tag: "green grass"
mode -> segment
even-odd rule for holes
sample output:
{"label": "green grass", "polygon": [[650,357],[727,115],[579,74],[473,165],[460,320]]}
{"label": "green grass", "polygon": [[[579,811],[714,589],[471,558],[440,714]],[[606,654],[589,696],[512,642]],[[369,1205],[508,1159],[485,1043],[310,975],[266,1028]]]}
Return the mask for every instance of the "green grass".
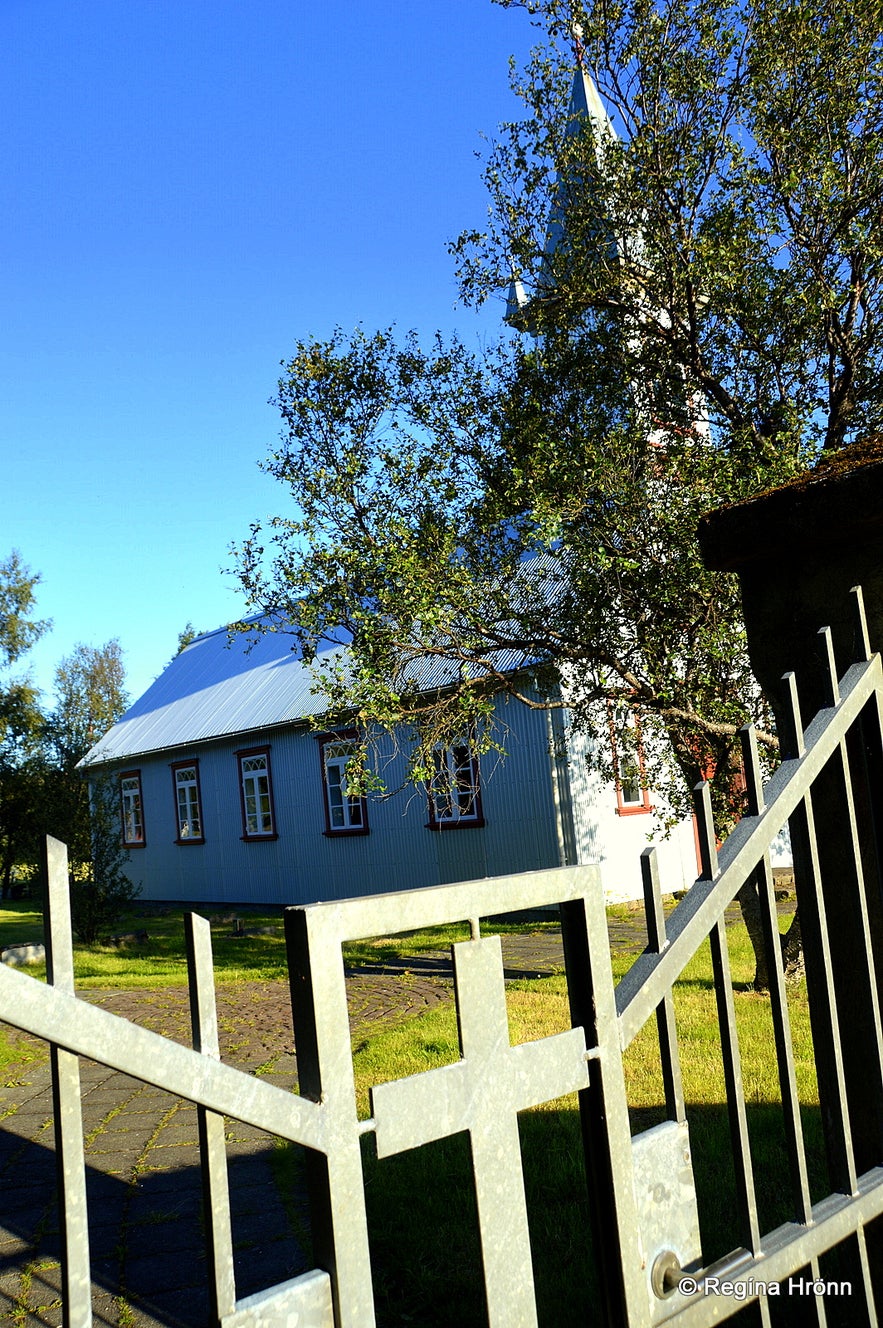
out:
{"label": "green grass", "polygon": [[[123,916],[114,929],[117,936],[146,930],[149,939],[143,943],[85,946],[74,943],[74,966],[77,985],[83,988],[130,988],[187,985],[184,908],[172,908],[162,914],[136,908]],[[273,933],[235,936],[230,922],[211,926],[216,981],[225,982],[286,978],[287,970],[281,908],[269,908],[241,914],[246,931],[273,927]],[[31,901],[4,901],[0,907],[0,949],[19,942],[43,940],[43,918]],[[45,977],[45,965],[33,965],[24,970],[36,978]],[[218,916],[214,910],[194,910],[207,917]]]}
{"label": "green grass", "polygon": [[[170,908],[161,915],[136,907],[122,917],[114,929],[117,936],[146,930],[149,939],[144,943],[126,943],[120,946],[73,944],[76,985],[85,988],[118,988],[161,987],[187,984],[187,970],[183,908]],[[281,908],[240,912],[246,932],[272,927],[272,933],[235,936],[230,922],[212,925],[212,943],[216,981],[287,980],[287,967]],[[425,952],[448,950],[453,943],[470,937],[469,925],[426,928],[398,935],[348,943],[344,948],[344,959],[349,965],[377,964]],[[32,901],[3,901],[0,905],[0,948],[20,942],[43,940],[43,917]],[[493,928],[501,933],[538,932],[556,928],[557,920],[508,921],[494,920]],[[45,966],[35,964],[26,970],[32,977],[45,977]],[[217,909],[195,908],[203,917],[218,917]],[[236,911],[224,910],[225,917]]]}
{"label": "green grass", "polygon": [[[466,1137],[460,1136],[379,1162],[369,1137],[364,1140],[366,1188],[380,1326],[416,1322],[441,1327],[452,1322],[451,1305],[457,1305],[457,1323],[465,1328],[484,1324],[475,1202]],[[597,1277],[592,1255],[576,1096],[521,1115],[520,1132],[541,1324],[558,1328],[590,1322],[597,1311]],[[706,943],[689,964],[675,992],[682,1065],[706,1262],[721,1257],[743,1242],[735,1222],[735,1187],[709,949]],[[728,929],[748,1117],[762,1226],[768,1230],[791,1217],[788,1175],[768,999],[749,990],[753,969],[750,945],[741,925]],[[360,1116],[370,1114],[370,1086],[454,1062],[460,1057],[454,1009],[437,1007],[395,1029],[381,1029],[355,1047],[354,1064]],[[543,1037],[569,1026],[565,979],[553,977],[507,983],[507,1006],[512,1043]],[[814,1199],[827,1192],[805,988],[791,994],[792,1032]],[[626,1052],[625,1071],[633,1133],[645,1129],[666,1117],[655,1026],[651,1021]],[[620,977],[632,960],[628,955],[614,956],[614,972]]]}
{"label": "green grass", "polygon": [[[342,949],[346,963],[351,965],[388,963],[422,953],[446,951],[455,943],[469,939],[471,934],[469,924],[463,923],[429,927],[394,935],[347,942]],[[533,916],[519,920],[516,914],[503,918],[482,919],[482,928],[501,934],[531,934],[557,930],[560,925],[557,915],[546,918]]]}

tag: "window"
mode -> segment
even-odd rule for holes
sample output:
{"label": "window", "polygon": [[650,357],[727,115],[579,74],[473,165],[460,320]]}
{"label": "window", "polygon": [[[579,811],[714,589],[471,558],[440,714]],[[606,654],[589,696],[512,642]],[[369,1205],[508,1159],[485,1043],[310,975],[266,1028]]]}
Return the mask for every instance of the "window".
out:
{"label": "window", "polygon": [[365,834],[369,833],[366,798],[359,796],[351,796],[348,791],[346,774],[348,763],[358,755],[358,734],[344,734],[320,738],[326,829],[327,835],[350,835]]}
{"label": "window", "polygon": [[123,844],[128,847],[144,847],[145,840],[140,771],[123,772],[119,777],[121,806],[122,832]]}
{"label": "window", "polygon": [[271,779],[269,748],[259,748],[236,753],[240,770],[240,790],[244,840],[276,838]]}
{"label": "window", "polygon": [[176,763],[171,766],[174,790],[177,837],[175,841],[179,844],[193,844],[204,843],[199,778],[198,761]]}
{"label": "window", "polygon": [[484,825],[478,778],[478,762],[466,743],[436,748],[434,755],[435,771],[429,791],[429,828],[438,829]]}
{"label": "window", "polygon": [[618,814],[623,815],[652,811],[647,787],[643,747],[639,717],[635,709],[631,707],[616,718],[616,723],[611,715],[611,736],[613,751]]}

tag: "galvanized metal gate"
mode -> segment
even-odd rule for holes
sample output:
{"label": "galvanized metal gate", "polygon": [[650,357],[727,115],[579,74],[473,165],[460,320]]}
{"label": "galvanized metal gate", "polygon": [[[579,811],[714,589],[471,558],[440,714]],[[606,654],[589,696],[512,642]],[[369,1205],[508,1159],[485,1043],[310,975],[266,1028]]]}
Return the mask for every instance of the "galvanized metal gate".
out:
{"label": "galvanized metal gate", "polygon": [[[707,786],[696,794],[703,876],[665,921],[652,849],[643,858],[649,945],[617,988],[612,977],[605,909],[596,868],[579,867],[290,909],[286,921],[300,1091],[297,1096],[219,1063],[208,923],[191,915],[188,932],[194,1048],[189,1050],[79,1000],[74,992],[65,848],[49,841],[48,986],[0,966],[1,1017],[51,1043],[63,1233],[65,1323],[83,1328],[91,1323],[88,1231],[78,1057],[86,1056],[198,1104],[214,1319],[225,1328],[265,1325],[308,1328],[371,1328],[375,1321],[360,1139],[370,1132],[380,1158],[465,1130],[470,1138],[489,1321],[493,1328],[529,1328],[537,1322],[517,1113],[575,1090],[579,1095],[596,1258],[603,1277],[603,1321],[621,1328],[718,1323],[756,1301],[762,1322],[773,1323],[778,1295],[799,1279],[803,1322],[826,1323],[826,1303],[848,1293],[850,1324],[876,1323],[875,1299],[883,1272],[873,1221],[883,1212],[883,1125],[854,1117],[866,1105],[841,1054],[841,1020],[867,1028],[866,1075],[875,1102],[883,1095],[883,1035],[866,885],[869,851],[857,806],[872,808],[872,832],[878,834],[883,806],[883,672],[879,656],[870,657],[860,600],[856,601],[860,659],[838,684],[831,664],[831,704],[803,731],[793,684],[787,758],[764,789],[753,734],[743,733],[750,811],[717,854]],[[462,1059],[458,1063],[374,1088],[370,1120],[357,1117],[342,943],[461,919],[471,921],[472,939],[453,948]],[[316,1269],[257,1295],[236,1299],[223,1126],[225,1114],[308,1149]],[[758,889],[771,976],[771,1010],[793,1196],[793,1219],[772,1231],[760,1230],[723,912],[749,878]],[[704,939],[710,938],[737,1192],[732,1255],[712,1268],[703,1264],[688,1119],[680,1075],[673,986]],[[794,843],[830,1187],[822,1202],[811,1203],[769,857],[770,846],[787,823]],[[480,919],[555,903],[560,904],[572,1029],[536,1042],[510,1046],[499,936],[484,933]],[[842,901],[864,937],[850,1009],[839,1008],[829,918],[814,816],[814,787],[833,772],[841,787],[853,868]],[[667,1120],[632,1137],[622,1054],[647,1023],[656,1024]],[[819,1259],[837,1249],[843,1276],[834,1286],[823,1276]]]}

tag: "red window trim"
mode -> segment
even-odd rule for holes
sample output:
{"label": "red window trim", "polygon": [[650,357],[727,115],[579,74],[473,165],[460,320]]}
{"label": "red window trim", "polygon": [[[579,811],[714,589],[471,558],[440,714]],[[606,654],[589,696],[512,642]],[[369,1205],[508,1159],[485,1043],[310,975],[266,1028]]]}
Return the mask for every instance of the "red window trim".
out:
{"label": "red window trim", "polygon": [[320,773],[325,829],[322,833],[328,838],[362,837],[370,833],[367,800],[364,796],[358,799],[361,805],[362,825],[354,827],[335,827],[331,825],[328,792],[327,773],[325,763],[325,750],[328,745],[337,742],[358,742],[361,736],[356,728],[335,731],[329,731],[314,735],[317,739],[320,762]]}
{"label": "red window trim", "polygon": [[424,827],[434,832],[445,833],[451,831],[483,828],[486,824],[483,809],[479,761],[474,753],[470,751],[470,763],[472,767],[473,781],[475,792],[475,815],[454,820],[439,820],[436,815],[435,800],[431,784],[427,789],[429,818]]}
{"label": "red window trim", "polygon": [[[177,834],[174,843],[179,846],[205,845],[203,809],[201,795],[201,784],[199,768],[199,757],[170,763],[170,769],[173,792],[173,807]],[[179,769],[188,769],[193,767],[196,777],[196,791],[197,805],[201,834],[197,836],[181,837],[178,809],[176,774]]]}
{"label": "red window trim", "polygon": [[[146,847],[146,821],[144,811],[143,789],[140,768],[118,772],[118,785],[121,821],[120,826],[121,842],[124,848],[129,849],[142,848]],[[141,816],[141,822],[142,836],[140,840],[131,840],[126,839],[125,818],[125,812],[123,800],[122,785],[123,779],[138,779],[138,794]]]}
{"label": "red window trim", "polygon": [[[277,820],[274,797],[270,752],[270,745],[265,745],[241,750],[233,752],[237,762],[238,783],[243,834],[240,836],[243,842],[262,842],[278,840]],[[243,760],[257,755],[266,756],[270,810],[273,829],[270,833],[248,833],[247,825],[242,764]]]}
{"label": "red window trim", "polygon": [[620,781],[618,747],[612,706],[608,706],[608,713],[613,761],[614,779],[617,803],[616,815],[622,816],[643,815],[653,812],[653,806],[650,801],[650,790],[645,784],[646,774],[643,739],[641,732],[640,717],[636,709],[633,710],[638,741],[637,745],[638,769],[642,799],[640,803],[627,803],[623,801],[621,779]]}

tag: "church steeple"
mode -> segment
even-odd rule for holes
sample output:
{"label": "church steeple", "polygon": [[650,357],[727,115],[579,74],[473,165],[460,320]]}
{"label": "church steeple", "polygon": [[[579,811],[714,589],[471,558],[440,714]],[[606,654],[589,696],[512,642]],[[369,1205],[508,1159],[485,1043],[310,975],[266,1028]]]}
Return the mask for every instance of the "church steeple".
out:
{"label": "church steeple", "polygon": [[522,281],[513,268],[513,273],[507,293],[506,310],[504,317],[505,321],[516,327],[523,312],[529,304],[529,298],[526,293]]}
{"label": "church steeple", "polygon": [[[587,121],[590,128],[596,156],[600,163],[606,144],[617,141],[618,137],[594,81],[585,66],[581,41],[582,30],[575,26],[574,32],[577,67],[573,77],[565,136],[570,137],[585,133]],[[536,294],[547,297],[553,293],[552,258],[565,240],[566,232],[565,220],[568,185],[559,173],[548,222]],[[532,297],[526,293],[519,274],[514,269],[508,291],[505,320],[515,327],[529,328]]]}

